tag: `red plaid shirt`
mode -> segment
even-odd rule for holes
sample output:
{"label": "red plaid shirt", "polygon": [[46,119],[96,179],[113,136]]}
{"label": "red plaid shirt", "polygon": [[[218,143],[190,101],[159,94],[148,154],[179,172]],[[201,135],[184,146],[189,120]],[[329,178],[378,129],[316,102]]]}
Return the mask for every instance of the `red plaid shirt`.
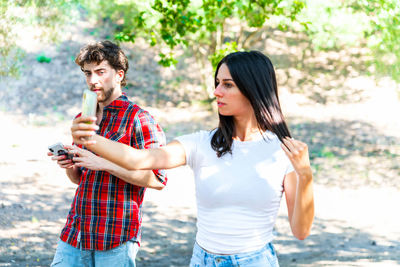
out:
{"label": "red plaid shirt", "polygon": [[[130,184],[104,171],[93,171],[82,167],[80,181],[64,227],[60,239],[75,247],[87,250],[110,250],[129,240],[135,240],[139,242],[141,237],[142,205],[143,198],[146,188]],[[102,121],[99,126],[98,134],[112,140],[126,144],[136,148],[143,149],[165,145],[165,136],[161,128],[154,120],[150,114],[128,100],[124,94],[104,108]],[[153,170],[158,179],[165,185],[167,179],[164,170]]]}

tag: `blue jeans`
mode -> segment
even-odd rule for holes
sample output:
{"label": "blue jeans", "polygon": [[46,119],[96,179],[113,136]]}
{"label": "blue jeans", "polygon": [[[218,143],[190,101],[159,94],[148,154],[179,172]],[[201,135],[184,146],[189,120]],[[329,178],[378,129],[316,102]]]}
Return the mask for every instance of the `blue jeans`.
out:
{"label": "blue jeans", "polygon": [[277,256],[273,247],[272,243],[266,244],[262,249],[255,251],[246,253],[242,253],[231,255],[223,255],[213,254],[208,252],[203,249],[196,243],[195,243],[191,260],[190,267],[229,267],[233,266],[250,267],[279,267]]}
{"label": "blue jeans", "polygon": [[113,249],[104,251],[87,250],[83,250],[74,247],[65,242],[59,240],[58,243],[56,252],[52,264],[49,266],[62,267],[113,267],[111,266],[120,267],[135,267],[135,260],[139,247],[137,242],[129,241]]}

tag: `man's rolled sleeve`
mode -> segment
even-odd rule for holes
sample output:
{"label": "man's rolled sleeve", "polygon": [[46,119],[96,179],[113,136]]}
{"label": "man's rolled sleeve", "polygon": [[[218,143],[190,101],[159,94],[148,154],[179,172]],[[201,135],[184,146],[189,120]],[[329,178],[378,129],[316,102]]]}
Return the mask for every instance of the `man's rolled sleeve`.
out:
{"label": "man's rolled sleeve", "polygon": [[[133,137],[137,146],[137,148],[141,149],[145,149],[161,147],[166,145],[166,138],[164,133],[161,127],[157,124],[152,116],[146,111],[140,111],[135,115],[134,122],[134,131],[135,133]],[[166,185],[167,180],[166,171],[164,170],[153,170],[153,172],[157,178],[162,184]]]}

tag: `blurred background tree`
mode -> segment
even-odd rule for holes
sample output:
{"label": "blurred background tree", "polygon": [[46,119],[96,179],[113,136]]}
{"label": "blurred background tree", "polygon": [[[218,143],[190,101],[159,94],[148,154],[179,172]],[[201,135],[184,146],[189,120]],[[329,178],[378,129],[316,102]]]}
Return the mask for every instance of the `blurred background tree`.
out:
{"label": "blurred background tree", "polygon": [[98,28],[109,24],[113,31],[108,38],[122,42],[134,42],[139,38],[143,38],[158,51],[160,65],[169,67],[177,63],[177,51],[185,50],[188,55],[194,55],[203,70],[201,77],[204,82],[209,75],[210,70],[223,55],[232,51],[251,48],[260,40],[268,37],[265,32],[272,28],[288,31],[304,32],[308,37],[311,51],[335,49],[345,49],[349,47],[365,47],[371,50],[371,64],[378,71],[400,81],[400,5],[398,0],[353,0],[331,1],[305,0],[244,0],[240,1],[228,0],[153,0],[136,1],[127,0],[0,0],[0,76],[17,75],[23,51],[19,49],[16,40],[27,25],[42,28],[40,39],[57,41],[62,27],[88,16],[98,22]]}
{"label": "blurred background tree", "polygon": [[286,29],[297,21],[297,17],[305,5],[304,1],[296,0],[289,1],[281,0],[244,0],[240,1],[232,0],[193,0],[157,0],[150,2],[133,3],[132,1],[124,1],[114,0],[109,2],[98,1],[95,5],[103,21],[110,20],[115,24],[116,40],[123,42],[134,42],[139,37],[143,38],[159,51],[159,64],[166,67],[174,66],[177,62],[176,49],[183,49],[196,58],[201,70],[201,77],[205,98],[208,98],[207,89],[212,81],[210,73],[222,57],[229,52],[251,48],[253,44],[261,39],[266,27],[271,27],[272,19],[283,17],[287,20],[275,20],[275,27]]}
{"label": "blurred background tree", "polygon": [[307,6],[300,16],[300,19],[305,19],[310,22],[309,27],[306,31],[313,45],[312,50],[347,49],[351,47],[366,47],[370,49],[372,60],[365,63],[373,65],[377,72],[384,75],[388,75],[398,82],[400,81],[400,2],[396,0],[355,0],[329,1],[307,0]]}
{"label": "blurred background tree", "polygon": [[364,0],[360,1],[352,0],[349,5],[356,14],[363,14],[367,16],[370,26],[364,33],[367,40],[368,47],[372,49],[374,57],[373,62],[379,72],[388,74],[398,82],[400,81],[400,2],[396,0]]}
{"label": "blurred background tree", "polygon": [[40,33],[36,38],[47,41],[57,42],[60,36],[62,28],[67,24],[72,23],[79,18],[79,8],[81,5],[81,0],[0,0],[0,77],[9,75],[18,77],[21,66],[21,60],[24,56],[24,51],[20,49],[17,43],[19,36],[25,34],[28,26],[40,29]]}

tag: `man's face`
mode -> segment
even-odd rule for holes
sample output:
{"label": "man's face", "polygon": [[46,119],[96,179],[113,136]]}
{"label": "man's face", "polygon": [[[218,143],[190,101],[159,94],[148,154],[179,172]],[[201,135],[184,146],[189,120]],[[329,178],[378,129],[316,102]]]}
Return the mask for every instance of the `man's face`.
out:
{"label": "man's face", "polygon": [[109,104],[113,99],[114,101],[113,95],[116,91],[120,91],[120,83],[123,77],[124,73],[122,70],[118,71],[114,70],[109,64],[106,60],[97,65],[96,62],[90,63],[85,63],[83,67],[83,72],[85,73],[87,85],[89,86],[89,89],[97,94],[97,101],[105,106]]}

